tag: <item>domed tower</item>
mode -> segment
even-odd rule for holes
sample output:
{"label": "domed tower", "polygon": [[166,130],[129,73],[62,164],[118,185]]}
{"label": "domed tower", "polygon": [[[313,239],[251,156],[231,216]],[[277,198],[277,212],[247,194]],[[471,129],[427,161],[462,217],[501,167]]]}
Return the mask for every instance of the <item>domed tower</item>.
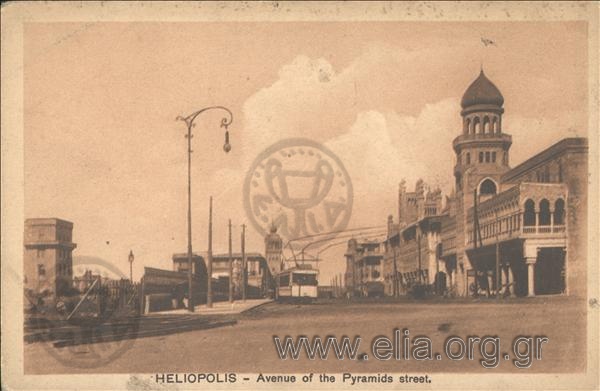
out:
{"label": "domed tower", "polygon": [[499,90],[486,76],[482,69],[479,75],[466,90],[462,98],[461,104],[462,108],[461,115],[463,119],[463,131],[453,142],[453,146],[456,156],[456,163],[454,171],[456,182],[456,191],[472,199],[473,190],[477,188],[477,193],[483,197],[497,194],[500,176],[509,169],[509,151],[512,141],[511,136],[502,132],[502,119],[504,98]]}
{"label": "domed tower", "polygon": [[272,222],[270,229],[270,233],[266,235],[265,240],[265,255],[270,271],[273,276],[277,275],[282,269],[282,240],[279,234],[277,234],[277,227]]}
{"label": "domed tower", "polygon": [[511,136],[502,132],[502,119],[504,98],[499,90],[486,76],[482,70],[479,75],[466,90],[461,101],[463,125],[462,133],[454,139],[453,146],[456,156],[456,163],[454,169],[455,181],[455,197],[453,201],[453,207],[456,212],[456,277],[454,281],[458,295],[468,295],[467,289],[469,258],[466,252],[467,234],[470,228],[467,221],[468,210],[474,204],[474,191],[477,190],[478,199],[482,201],[498,193],[501,175],[510,169],[509,164],[509,151],[512,141]]}

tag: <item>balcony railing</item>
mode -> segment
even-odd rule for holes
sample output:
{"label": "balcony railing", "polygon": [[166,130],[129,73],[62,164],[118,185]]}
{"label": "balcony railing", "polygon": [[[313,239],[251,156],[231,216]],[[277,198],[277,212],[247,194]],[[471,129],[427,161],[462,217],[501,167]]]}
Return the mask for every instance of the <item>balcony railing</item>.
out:
{"label": "balcony railing", "polygon": [[484,134],[478,133],[476,134],[462,134],[456,137],[453,141],[453,147],[456,151],[457,146],[460,144],[477,141],[486,140],[497,141],[507,143],[509,144],[512,143],[512,136],[507,134],[501,133],[502,134],[494,133],[488,133]]}
{"label": "balcony railing", "polygon": [[[484,244],[494,243],[496,239],[501,240],[507,240],[518,237],[540,236],[545,237],[564,237],[566,230],[565,224],[566,218],[565,203],[567,192],[566,186],[561,183],[538,183],[522,182],[484,201],[481,201],[477,207],[477,213],[479,226],[478,239]],[[475,208],[471,207],[467,212],[467,246],[473,246],[474,236],[474,216]],[[541,207],[545,202],[545,208]]]}
{"label": "balcony railing", "polygon": [[[563,237],[566,232],[566,227],[564,224],[540,225],[523,225],[523,213],[519,212],[506,216],[480,223],[479,231],[481,238],[480,238],[483,245],[494,243],[496,238],[501,241],[507,240],[519,237],[525,238],[534,236],[537,237]],[[467,246],[473,247],[473,228],[471,227],[467,232]]]}
{"label": "balcony railing", "polygon": [[555,225],[553,226],[524,226],[522,230],[522,234],[546,234],[563,233],[567,230],[565,225]]}

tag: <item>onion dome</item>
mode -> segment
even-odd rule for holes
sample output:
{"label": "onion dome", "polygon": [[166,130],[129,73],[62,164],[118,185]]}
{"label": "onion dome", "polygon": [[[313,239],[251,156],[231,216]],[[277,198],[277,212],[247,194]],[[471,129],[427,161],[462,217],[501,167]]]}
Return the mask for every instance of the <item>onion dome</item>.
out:
{"label": "onion dome", "polygon": [[465,92],[462,98],[461,105],[463,109],[475,105],[493,105],[501,107],[505,101],[499,89],[486,77],[482,69],[477,79],[472,82]]}

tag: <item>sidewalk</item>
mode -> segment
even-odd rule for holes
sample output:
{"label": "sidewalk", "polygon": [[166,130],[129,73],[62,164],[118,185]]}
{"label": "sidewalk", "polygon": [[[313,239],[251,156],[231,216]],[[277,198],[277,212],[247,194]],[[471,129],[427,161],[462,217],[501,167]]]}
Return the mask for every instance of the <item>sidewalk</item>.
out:
{"label": "sidewalk", "polygon": [[185,308],[164,311],[152,312],[145,316],[160,315],[175,315],[179,314],[184,315],[189,315],[193,314],[204,315],[213,314],[211,315],[224,314],[239,314],[253,308],[274,301],[271,299],[250,299],[243,302],[242,300],[238,300],[231,303],[227,301],[219,302],[214,302],[212,308],[208,308],[205,304],[194,306],[195,310],[192,314]]}

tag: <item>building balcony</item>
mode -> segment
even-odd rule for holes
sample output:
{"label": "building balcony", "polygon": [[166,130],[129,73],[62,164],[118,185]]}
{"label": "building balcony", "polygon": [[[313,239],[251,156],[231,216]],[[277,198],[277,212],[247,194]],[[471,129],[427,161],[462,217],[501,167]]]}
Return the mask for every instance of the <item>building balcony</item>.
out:
{"label": "building balcony", "polygon": [[453,147],[455,151],[458,151],[458,148],[466,144],[483,142],[500,143],[511,145],[512,143],[512,136],[508,134],[500,133],[486,133],[484,134],[480,133],[475,134],[462,134],[456,137],[453,141]]}
{"label": "building balcony", "polygon": [[[520,183],[520,184],[494,196],[479,204],[477,208],[478,223],[477,246],[483,246],[506,240],[535,238],[544,239],[565,239],[567,234],[565,205],[567,194],[566,185],[558,183]],[[467,215],[467,248],[475,247],[475,239],[474,208],[469,208]]]}
{"label": "building balcony", "polygon": [[557,226],[524,226],[521,231],[523,235],[532,235],[557,234],[566,233],[566,225],[559,225]]}

